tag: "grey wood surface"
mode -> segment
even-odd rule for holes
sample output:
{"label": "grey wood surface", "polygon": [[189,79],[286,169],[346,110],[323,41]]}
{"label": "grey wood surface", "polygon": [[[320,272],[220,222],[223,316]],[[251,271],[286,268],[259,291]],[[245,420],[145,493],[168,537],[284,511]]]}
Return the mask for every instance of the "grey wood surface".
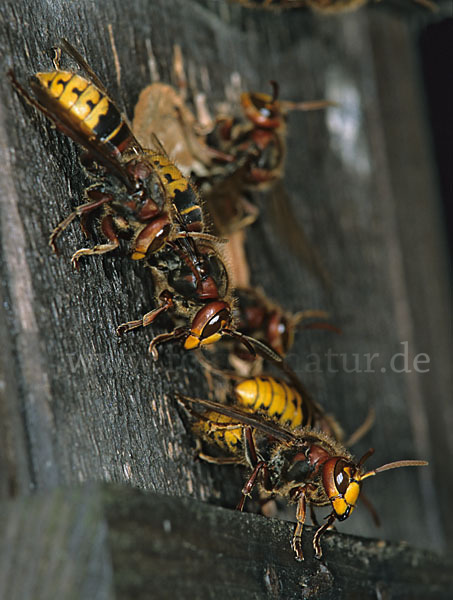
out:
{"label": "grey wood surface", "polygon": [[[453,492],[451,474],[453,413],[449,397],[448,280],[440,208],[414,44],[420,23],[436,17],[407,11],[397,15],[378,7],[335,19],[325,19],[299,11],[265,14],[221,1],[132,1],[126,10],[120,1],[67,3],[58,0],[20,3],[5,0],[0,7],[0,50],[2,75],[11,67],[23,83],[33,72],[50,69],[49,50],[63,36],[80,49],[130,118],[140,90],[151,81],[150,48],[162,81],[170,81],[173,45],[178,42],[201,87],[203,68],[209,75],[208,103],[221,101],[234,73],[239,73],[244,89],[267,90],[270,78],[279,80],[282,97],[290,100],[335,99],[340,108],[312,114],[295,113],[290,116],[287,169],[284,182],[295,218],[318,251],[332,281],[329,291],[287,247],[276,229],[270,201],[263,194],[261,219],[249,231],[247,247],[254,282],[289,309],[320,308],[330,310],[343,335],[315,331],[300,333],[289,359],[317,400],[336,416],[348,433],[361,424],[370,406],[375,406],[377,422],[355,451],[359,455],[372,445],[376,448],[373,466],[403,458],[427,458],[430,468],[389,472],[367,482],[367,493],[383,519],[380,532],[362,507],[339,530],[396,540],[404,539],[417,546],[445,550],[453,540],[449,504]],[[203,396],[208,390],[195,357],[174,346],[165,348],[157,365],[145,355],[150,333],[137,333],[118,345],[115,326],[150,309],[153,289],[142,270],[121,256],[85,261],[79,273],[73,273],[68,257],[84,242],[78,227],[70,228],[61,239],[62,258],[52,255],[47,245],[48,233],[81,200],[85,179],[78,161],[78,149],[20,100],[2,76],[0,115],[1,312],[0,493],[2,498],[87,481],[125,482],[138,488],[233,506],[244,478],[238,470],[194,463],[191,439],[175,409],[174,391]],[[425,352],[430,358],[429,373],[396,373],[389,368],[391,357],[402,350],[406,341],[410,358]],[[379,353],[374,372],[366,372],[365,354]],[[345,372],[342,354],[350,371],[357,353],[361,372]],[[119,83],[109,25],[121,68]],[[315,355],[320,357],[320,372],[309,371]],[[329,369],[326,354],[330,347],[334,355]]]}
{"label": "grey wood surface", "polygon": [[[293,528],[292,524],[255,515],[243,515],[187,498],[183,499],[106,484],[42,492],[16,501],[1,503],[2,539],[0,557],[0,594],[9,600],[48,600],[52,598],[103,600],[114,598],[125,600],[185,598],[198,599],[230,598],[273,599],[311,599],[315,600],[395,598],[428,599],[449,598],[453,579],[451,563],[433,553],[413,548],[402,542],[390,543],[330,533],[323,539],[324,557],[322,561],[314,559],[309,539],[313,528],[307,528],[304,549],[306,558],[303,564],[295,562],[289,543]],[[15,563],[20,569],[20,577],[15,576],[9,565]],[[35,561],[27,560],[32,549]]]}

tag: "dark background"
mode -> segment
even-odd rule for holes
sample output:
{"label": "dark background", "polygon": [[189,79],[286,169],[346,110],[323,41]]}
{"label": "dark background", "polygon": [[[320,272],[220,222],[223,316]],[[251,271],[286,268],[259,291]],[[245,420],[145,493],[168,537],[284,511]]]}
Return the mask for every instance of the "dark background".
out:
{"label": "dark background", "polygon": [[453,176],[451,167],[452,147],[451,131],[453,126],[452,115],[453,83],[451,73],[451,66],[453,62],[453,50],[451,42],[453,34],[453,20],[451,17],[429,25],[421,29],[419,39],[424,88],[428,104],[429,118],[436,160],[439,176],[440,187],[445,213],[445,219],[451,254],[453,245],[452,206]]}

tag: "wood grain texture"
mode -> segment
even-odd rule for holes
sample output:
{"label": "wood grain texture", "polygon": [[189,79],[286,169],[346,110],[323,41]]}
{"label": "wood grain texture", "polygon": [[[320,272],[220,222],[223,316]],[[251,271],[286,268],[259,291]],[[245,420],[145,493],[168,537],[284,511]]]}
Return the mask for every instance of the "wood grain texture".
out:
{"label": "wood grain texture", "polygon": [[[246,10],[223,1],[132,1],[126,12],[119,0],[107,2],[43,0],[20,3],[5,0],[0,7],[0,39],[1,73],[12,67],[20,80],[51,66],[48,51],[62,36],[78,47],[130,118],[141,88],[150,83],[150,47],[162,81],[170,81],[173,44],[178,42],[201,88],[203,68],[209,75],[209,106],[222,99],[234,73],[240,73],[244,89],[267,90],[270,78],[280,81],[282,97],[290,100],[335,99],[341,106],[323,113],[290,115],[287,167],[284,183],[294,220],[301,224],[331,276],[331,289],[327,291],[297,256],[290,254],[278,233],[270,199],[262,195],[262,216],[249,233],[247,247],[254,282],[289,309],[320,308],[329,310],[343,333],[301,332],[289,359],[317,400],[337,417],[348,433],[360,425],[372,404],[377,414],[374,428],[355,450],[358,455],[372,445],[376,450],[373,466],[402,458],[430,459],[431,468],[386,473],[367,483],[367,494],[377,507],[383,523],[380,534],[384,539],[405,540],[419,546],[444,550],[453,540],[448,508],[453,489],[450,470],[452,409],[448,400],[447,274],[439,225],[439,206],[413,48],[418,22],[405,13],[404,20],[386,11],[364,11],[339,19],[324,19],[299,11],[278,15]],[[175,347],[166,347],[156,365],[145,355],[150,333],[137,333],[119,345],[114,332],[117,324],[146,312],[152,304],[152,286],[140,268],[121,256],[84,261],[79,274],[73,272],[68,257],[84,242],[78,227],[70,228],[61,239],[62,259],[52,255],[46,243],[52,228],[80,201],[86,180],[78,163],[78,150],[14,93],[3,76],[0,109],[1,213],[2,385],[0,389],[2,497],[88,481],[125,482],[139,488],[233,506],[244,478],[238,470],[194,463],[190,437],[175,409],[175,391],[204,396],[208,390],[195,357]],[[429,374],[391,372],[390,358],[402,350],[406,341],[411,360],[421,352],[431,357]],[[377,535],[364,509],[340,526],[341,531]],[[111,24],[121,69],[119,83],[107,25]],[[379,353],[374,372],[366,372],[365,355]],[[309,371],[317,355],[322,368]],[[163,322],[153,332],[165,330]]]}
{"label": "wood grain texture", "polygon": [[[315,599],[319,600],[392,598],[437,599],[448,598],[453,582],[451,564],[434,553],[410,548],[406,543],[389,543],[329,532],[323,540],[324,556],[321,561],[314,559],[310,541],[313,530],[308,526],[304,540],[305,562],[295,562],[289,543],[293,528],[292,524],[255,515],[243,515],[187,498],[182,499],[111,485],[86,485],[79,488],[55,490],[1,505],[3,535],[0,544],[0,593],[10,600],[45,600],[63,597],[68,600],[147,599],[193,598],[200,599]],[[21,577],[14,577],[13,563],[20,567]],[[26,562],[32,549],[36,560]]]}

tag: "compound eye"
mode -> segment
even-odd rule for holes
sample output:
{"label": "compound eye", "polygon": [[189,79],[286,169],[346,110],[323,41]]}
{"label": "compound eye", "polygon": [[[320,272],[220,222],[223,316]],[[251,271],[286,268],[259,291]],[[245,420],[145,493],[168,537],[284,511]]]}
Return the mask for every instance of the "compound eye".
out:
{"label": "compound eye", "polygon": [[269,111],[269,108],[272,104],[272,97],[267,94],[255,93],[251,93],[250,98],[251,102],[255,108],[259,111]]}
{"label": "compound eye", "polygon": [[206,339],[219,332],[225,325],[229,323],[230,319],[230,312],[226,309],[222,309],[217,313],[210,319],[202,330],[201,339]]}
{"label": "compound eye", "polygon": [[335,485],[337,489],[339,494],[344,495],[346,492],[350,483],[351,478],[352,474],[351,464],[343,459],[339,459],[335,465],[334,474]]}

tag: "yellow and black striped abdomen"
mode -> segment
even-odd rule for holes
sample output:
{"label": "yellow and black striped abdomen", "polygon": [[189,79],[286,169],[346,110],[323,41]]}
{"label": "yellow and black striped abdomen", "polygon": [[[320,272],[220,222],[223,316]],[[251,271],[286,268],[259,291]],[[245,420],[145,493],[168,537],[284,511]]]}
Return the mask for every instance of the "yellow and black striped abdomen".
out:
{"label": "yellow and black striped abdomen", "polygon": [[203,231],[203,215],[202,210],[198,196],[190,182],[181,172],[174,163],[171,162],[167,156],[149,151],[147,153],[151,162],[158,172],[165,187],[183,224],[187,231]]}
{"label": "yellow and black striped abdomen", "polygon": [[200,437],[222,449],[227,451],[234,455],[243,452],[242,448],[243,432],[244,426],[236,423],[232,418],[213,411],[209,411],[203,414],[204,419],[196,422],[193,428],[195,433]]}
{"label": "yellow and black striped abdomen", "polygon": [[254,412],[264,414],[282,426],[292,429],[302,426],[310,426],[312,422],[312,412],[311,405],[303,399],[297,390],[283,381],[270,377],[255,377],[243,381],[235,387],[236,398],[239,405]]}
{"label": "yellow and black striped abdomen", "polygon": [[189,186],[189,181],[181,172],[174,163],[171,162],[167,156],[150,151],[146,151],[153,165],[161,176],[171,196],[173,197],[176,190],[177,191],[184,192]]}
{"label": "yellow and black striped abdomen", "polygon": [[51,106],[56,115],[72,130],[95,145],[113,154],[121,154],[130,146],[134,139],[129,127],[114,103],[100,90],[92,83],[74,72],[55,70],[51,72],[37,73],[36,78],[40,84],[33,87],[40,100],[46,107]]}

